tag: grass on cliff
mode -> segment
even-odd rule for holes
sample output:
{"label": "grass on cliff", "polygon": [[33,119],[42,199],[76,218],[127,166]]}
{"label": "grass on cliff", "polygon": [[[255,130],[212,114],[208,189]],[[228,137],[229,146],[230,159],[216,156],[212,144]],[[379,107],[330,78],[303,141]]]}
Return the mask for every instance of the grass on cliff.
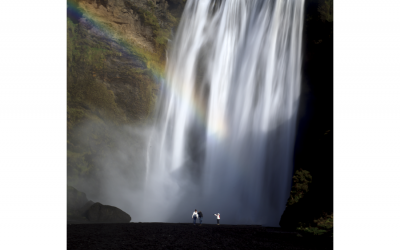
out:
{"label": "grass on cliff", "polygon": [[107,88],[101,80],[107,55],[116,55],[118,52],[112,50],[109,45],[101,42],[94,44],[85,39],[85,34],[78,29],[78,24],[74,24],[68,17],[67,22],[67,85],[68,128],[71,129],[84,118],[89,118],[87,113],[91,113],[113,121],[118,124],[126,122],[127,117],[115,101],[115,97],[113,92]]}
{"label": "grass on cliff", "polygon": [[[117,42],[129,50],[134,55],[140,58],[146,65],[148,69],[117,69],[136,84],[138,88],[131,93],[122,92],[122,97],[130,99],[129,95],[135,95],[140,101],[133,104],[121,103],[120,92],[114,93],[104,80],[107,59],[122,55],[105,39],[90,39],[90,34],[78,23],[67,18],[67,147],[68,183],[73,184],[96,174],[96,161],[115,148],[111,130],[118,130],[121,124],[137,124],[146,123],[152,115],[157,98],[158,87],[154,82],[153,76],[160,76],[164,70],[166,60],[165,55],[171,28],[177,24],[177,20],[166,10],[161,14],[160,10],[151,2],[140,8],[125,0],[126,5],[137,13],[144,25],[151,28],[153,32],[152,40],[156,51],[152,52],[134,45],[133,41],[123,39]],[[140,119],[127,114],[140,111]],[[89,130],[85,129],[84,124],[91,124]],[[160,25],[159,18],[163,18],[163,25]]]}
{"label": "grass on cliff", "polygon": [[320,17],[323,22],[325,21],[329,22],[333,22],[333,0],[325,0],[323,3],[319,4],[318,9],[319,14],[320,12]]}
{"label": "grass on cliff", "polygon": [[333,214],[326,214],[313,221],[313,223],[300,223],[299,227],[296,229],[306,235],[323,236],[333,236]]}
{"label": "grass on cliff", "polygon": [[[115,55],[119,52],[113,51],[106,43],[99,41],[93,43],[89,39],[85,39],[87,34],[68,18],[67,21],[67,144],[68,148],[67,153],[67,175],[69,183],[73,183],[80,179],[86,178],[95,172],[95,166],[88,156],[93,153],[93,150],[81,142],[94,140],[110,148],[109,138],[104,121],[111,121],[116,125],[126,123],[127,119],[126,115],[121,108],[117,105],[113,91],[109,90],[105,84],[101,81],[102,73],[104,69],[104,62],[107,56]],[[93,128],[92,132],[88,133],[82,132],[81,128],[83,124],[92,124]]]}
{"label": "grass on cliff", "polygon": [[289,199],[288,198],[287,206],[290,206],[298,202],[309,190],[309,186],[312,182],[312,176],[311,176],[309,171],[300,169],[301,170],[296,170],[296,171],[293,177],[293,184]]}
{"label": "grass on cliff", "polygon": [[170,35],[170,30],[178,24],[178,20],[172,15],[167,11],[164,12],[163,19],[164,24],[162,28],[159,23],[159,20],[155,14],[156,10],[156,6],[152,1],[148,1],[146,6],[139,7],[129,1],[125,1],[125,6],[131,9],[138,14],[140,18],[142,23],[146,26],[151,27],[153,34],[152,41],[154,45],[155,49],[155,53],[152,53],[144,49],[137,47],[133,48],[133,51],[142,57],[146,62],[148,68],[152,70],[154,74],[158,75],[165,70],[164,69],[166,61],[165,54],[168,42],[168,38]]}
{"label": "grass on cliff", "polygon": [[[312,221],[307,222],[298,222],[298,227],[295,229],[305,235],[320,236],[333,236],[333,214],[327,214],[325,213],[317,219]],[[293,184],[290,196],[287,202],[287,206],[291,206],[299,202],[305,195],[309,191],[309,187],[312,182],[312,177],[309,171],[301,169],[296,171],[293,177]]]}

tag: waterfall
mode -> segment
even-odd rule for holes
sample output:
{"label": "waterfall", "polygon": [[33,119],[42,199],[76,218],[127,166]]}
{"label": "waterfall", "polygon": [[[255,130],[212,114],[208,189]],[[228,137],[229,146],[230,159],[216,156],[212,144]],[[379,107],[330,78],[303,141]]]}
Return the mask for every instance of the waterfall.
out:
{"label": "waterfall", "polygon": [[145,192],[148,199],[142,209],[149,206],[160,208],[164,211],[162,215],[153,215],[146,220],[186,222],[194,209],[203,211],[206,223],[214,223],[213,213],[221,213],[221,223],[240,224],[260,224],[277,227],[290,191],[296,119],[300,92],[301,48],[304,0],[261,0],[257,1],[231,0],[227,1],[209,0],[195,0],[187,2],[177,31],[168,54],[166,73],[157,108],[157,122],[150,140]]}

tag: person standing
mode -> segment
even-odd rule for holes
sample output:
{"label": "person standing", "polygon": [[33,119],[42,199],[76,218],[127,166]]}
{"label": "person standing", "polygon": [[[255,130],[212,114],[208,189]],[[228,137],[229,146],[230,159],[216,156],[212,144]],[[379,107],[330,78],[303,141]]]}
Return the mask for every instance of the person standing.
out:
{"label": "person standing", "polygon": [[192,215],[193,221],[193,225],[196,225],[196,221],[198,214],[197,215],[197,211],[196,208]]}
{"label": "person standing", "polygon": [[218,212],[217,214],[213,214],[217,217],[217,225],[219,225],[220,215]]}
{"label": "person standing", "polygon": [[203,215],[201,211],[200,210],[198,214],[199,218],[199,223],[201,227],[202,223]]}

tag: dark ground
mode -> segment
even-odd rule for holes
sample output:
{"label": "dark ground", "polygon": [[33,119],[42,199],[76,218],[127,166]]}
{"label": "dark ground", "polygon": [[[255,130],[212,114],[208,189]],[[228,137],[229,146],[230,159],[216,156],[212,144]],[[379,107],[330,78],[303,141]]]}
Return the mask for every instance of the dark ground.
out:
{"label": "dark ground", "polygon": [[128,223],[124,224],[67,224],[67,249],[320,249],[333,249],[333,238],[300,237],[296,232],[283,230],[280,228],[272,228],[257,226],[233,225],[216,225],[204,224],[198,227],[188,223]]}

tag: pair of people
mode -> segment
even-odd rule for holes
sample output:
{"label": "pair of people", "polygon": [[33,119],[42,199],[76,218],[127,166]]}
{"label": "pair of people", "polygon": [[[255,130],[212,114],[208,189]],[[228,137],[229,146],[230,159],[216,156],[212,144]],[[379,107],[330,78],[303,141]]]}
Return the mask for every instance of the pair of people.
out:
{"label": "pair of people", "polygon": [[197,217],[199,217],[199,222],[201,227],[202,223],[203,215],[201,211],[197,212],[196,208],[192,215],[193,221],[193,225],[197,225],[196,224]]}

